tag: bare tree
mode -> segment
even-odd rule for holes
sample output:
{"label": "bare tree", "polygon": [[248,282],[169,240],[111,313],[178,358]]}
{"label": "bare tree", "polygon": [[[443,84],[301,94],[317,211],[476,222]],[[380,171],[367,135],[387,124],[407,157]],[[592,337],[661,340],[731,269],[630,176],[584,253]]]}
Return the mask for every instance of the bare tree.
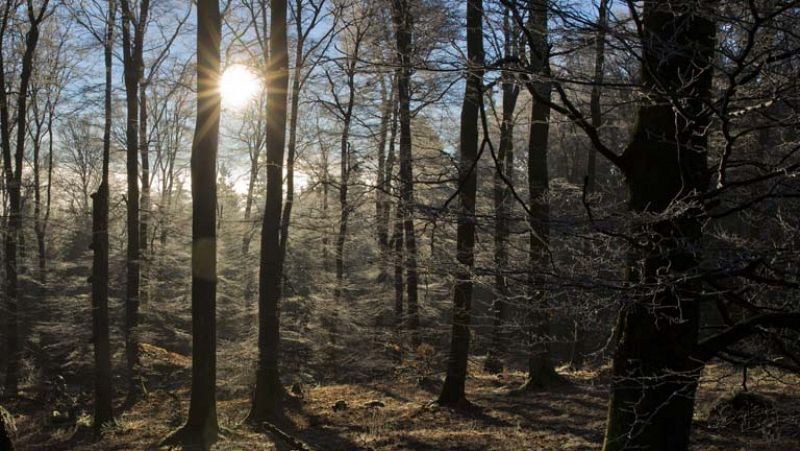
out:
{"label": "bare tree", "polygon": [[[127,379],[129,394],[133,394],[137,391],[135,367],[138,363],[139,346],[136,334],[140,296],[140,200],[139,177],[139,85],[143,76],[144,66],[143,56],[145,35],[150,7],[150,0],[140,0],[138,14],[134,13],[131,0],[121,0],[122,39],[127,121],[126,124],[127,168],[127,226],[128,234],[126,263],[127,269],[124,331],[126,346]],[[133,35],[130,34],[133,25]]]}
{"label": "bare tree", "polygon": [[191,160],[192,202],[192,383],[189,413],[186,424],[166,439],[164,444],[181,444],[189,448],[196,447],[207,449],[216,441],[218,432],[216,405],[216,331],[217,246],[216,225],[217,191],[217,158],[219,138],[221,103],[218,85],[221,73],[220,52],[221,30],[221,18],[218,0],[198,3],[197,16],[197,115]]}
{"label": "bare tree", "polygon": [[472,299],[475,237],[475,208],[477,185],[477,166],[479,142],[478,126],[482,100],[484,55],[482,26],[483,16],[482,0],[469,0],[467,6],[467,77],[461,117],[459,176],[459,201],[457,239],[457,258],[459,265],[456,275],[454,293],[452,331],[446,378],[438,399],[440,404],[464,407],[468,403],[465,393],[465,387],[470,339],[470,312]]}
{"label": "bare tree", "polygon": [[256,423],[277,418],[281,414],[283,391],[279,376],[279,302],[281,295],[281,273],[280,234],[283,178],[282,173],[286,138],[288,75],[287,0],[275,0],[271,3],[270,16],[269,59],[265,62],[272,75],[266,85],[267,95],[267,115],[271,120],[267,123],[266,138],[267,164],[267,191],[261,236],[261,256],[259,282],[259,335],[258,339],[259,353],[255,387],[251,409],[248,417],[249,421]]}
{"label": "bare tree", "polygon": [[109,281],[109,169],[111,142],[113,44],[116,15],[116,0],[109,0],[104,47],[105,82],[103,144],[101,180],[97,192],[93,194],[93,236],[92,247],[94,254],[91,280],[92,286],[92,316],[95,372],[94,403],[94,427],[97,434],[105,424],[114,421],[110,339],[109,334],[109,314],[108,303]]}
{"label": "bare tree", "polygon": [[29,27],[26,35],[16,103],[16,146],[12,165],[11,142],[11,121],[8,94],[11,90],[5,77],[6,69],[4,62],[5,47],[3,43],[10,20],[15,15],[19,4],[12,0],[7,0],[4,6],[0,28],[0,138],[2,142],[3,166],[5,174],[5,184],[9,194],[9,207],[8,230],[5,238],[6,282],[7,311],[9,320],[8,327],[6,352],[9,356],[6,371],[5,392],[16,395],[18,387],[20,352],[18,322],[20,296],[18,276],[18,240],[22,231],[21,198],[22,173],[27,129],[27,102],[30,82],[34,70],[33,61],[39,38],[40,25],[46,16],[49,0],[43,0],[37,12],[32,0],[27,0],[27,22]]}

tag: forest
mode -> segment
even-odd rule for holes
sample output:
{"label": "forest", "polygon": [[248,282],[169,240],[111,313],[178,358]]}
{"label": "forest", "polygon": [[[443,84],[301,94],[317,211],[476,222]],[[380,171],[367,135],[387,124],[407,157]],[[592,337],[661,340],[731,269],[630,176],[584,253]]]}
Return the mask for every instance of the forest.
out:
{"label": "forest", "polygon": [[800,450],[800,27],[799,0],[0,0],[0,450],[654,450]]}

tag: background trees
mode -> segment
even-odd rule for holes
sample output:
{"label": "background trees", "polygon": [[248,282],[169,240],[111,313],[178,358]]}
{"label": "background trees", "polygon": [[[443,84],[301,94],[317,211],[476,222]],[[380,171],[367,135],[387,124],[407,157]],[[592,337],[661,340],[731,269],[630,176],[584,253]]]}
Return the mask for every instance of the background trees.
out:
{"label": "background trees", "polygon": [[[116,3],[51,3],[35,0],[2,3],[2,173],[0,229],[4,236],[0,355],[10,411],[31,412],[26,398],[65,414],[89,402],[88,375],[96,380],[96,428],[112,419],[112,411],[138,415],[177,392],[148,424],[159,439],[178,424],[212,442],[215,430],[247,415],[258,425],[279,421],[281,441],[337,417],[343,436],[354,437],[346,422],[363,414],[358,396],[381,396],[418,404],[436,392],[448,407],[463,407],[467,398],[487,409],[477,421],[487,436],[520,437],[555,436],[570,428],[540,432],[547,424],[540,403],[564,408],[554,397],[576,395],[592,406],[606,386],[612,391],[605,448],[688,448],[693,418],[707,418],[711,382],[722,370],[746,381],[766,367],[789,379],[798,368],[797,191],[797,2],[765,1],[586,2],[491,0],[461,4],[436,0],[236,1],[202,5],[213,27],[186,18],[189,6],[166,0],[121,1],[118,21],[109,15]],[[399,414],[393,400],[371,408],[377,425],[408,419],[411,428],[453,419],[450,408]],[[358,439],[376,448],[410,446],[401,435],[373,429]],[[588,406],[581,445],[600,446],[602,421]],[[115,376],[125,374],[134,395],[123,405]],[[345,416],[323,404],[336,392],[349,406]],[[193,386],[187,422],[180,404],[189,379]],[[503,422],[531,426],[523,432],[503,434]],[[516,399],[498,398],[528,380]],[[433,437],[414,436],[432,448],[444,446]],[[110,49],[113,32],[122,34],[120,51]],[[232,84],[215,93],[220,71]],[[194,148],[188,141],[191,120],[197,119]],[[555,382],[574,384],[572,390],[552,391]],[[606,364],[612,365],[613,382],[603,379]],[[449,431],[455,447],[469,441]],[[252,298],[259,292],[257,324]],[[124,422],[113,436],[127,437]],[[20,431],[35,429],[22,418]]]}

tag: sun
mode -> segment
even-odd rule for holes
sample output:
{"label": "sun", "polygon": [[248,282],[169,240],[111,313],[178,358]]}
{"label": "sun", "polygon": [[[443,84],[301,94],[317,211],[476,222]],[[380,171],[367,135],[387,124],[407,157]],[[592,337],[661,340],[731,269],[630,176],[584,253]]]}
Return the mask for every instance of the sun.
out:
{"label": "sun", "polygon": [[227,108],[237,110],[243,109],[261,90],[261,82],[258,76],[250,69],[244,65],[234,64],[225,69],[220,80],[220,92],[223,104]]}

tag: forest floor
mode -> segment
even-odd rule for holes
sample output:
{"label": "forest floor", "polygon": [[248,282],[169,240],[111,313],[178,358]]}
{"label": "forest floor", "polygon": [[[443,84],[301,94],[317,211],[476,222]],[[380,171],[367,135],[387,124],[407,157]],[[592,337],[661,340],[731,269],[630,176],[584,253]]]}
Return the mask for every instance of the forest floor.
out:
{"label": "forest floor", "polygon": [[[608,390],[608,368],[599,371],[563,372],[571,384],[556,389],[513,395],[514,389],[522,385],[524,374],[519,372],[491,375],[480,372],[478,362],[474,362],[467,385],[469,397],[476,407],[465,413],[431,405],[439,385],[434,381],[425,386],[403,381],[376,381],[370,384],[346,384],[304,387],[302,399],[296,396],[282,429],[314,450],[577,450],[598,449],[602,443]],[[124,410],[117,408],[117,424],[108,428],[100,441],[94,441],[89,431],[90,416],[81,413],[76,424],[57,426],[52,421],[53,412],[28,398],[6,406],[14,415],[16,444],[22,450],[125,450],[156,449],[160,440],[181,424],[188,409],[189,389],[176,380],[186,381],[189,358],[151,346],[142,358],[150,360],[150,369],[166,374],[160,386],[155,385],[135,403]],[[750,430],[743,424],[723,426],[707,419],[715,401],[739,388],[741,372],[715,365],[707,370],[700,390],[693,435],[694,450],[800,450],[800,378],[784,376],[779,381],[775,374],[751,370],[748,389],[773,401],[775,408],[766,420]],[[243,396],[218,401],[219,422],[224,431],[214,450],[288,450],[293,448],[269,433],[256,431],[242,423],[250,402]],[[347,408],[333,410],[338,401],[345,401]]]}

